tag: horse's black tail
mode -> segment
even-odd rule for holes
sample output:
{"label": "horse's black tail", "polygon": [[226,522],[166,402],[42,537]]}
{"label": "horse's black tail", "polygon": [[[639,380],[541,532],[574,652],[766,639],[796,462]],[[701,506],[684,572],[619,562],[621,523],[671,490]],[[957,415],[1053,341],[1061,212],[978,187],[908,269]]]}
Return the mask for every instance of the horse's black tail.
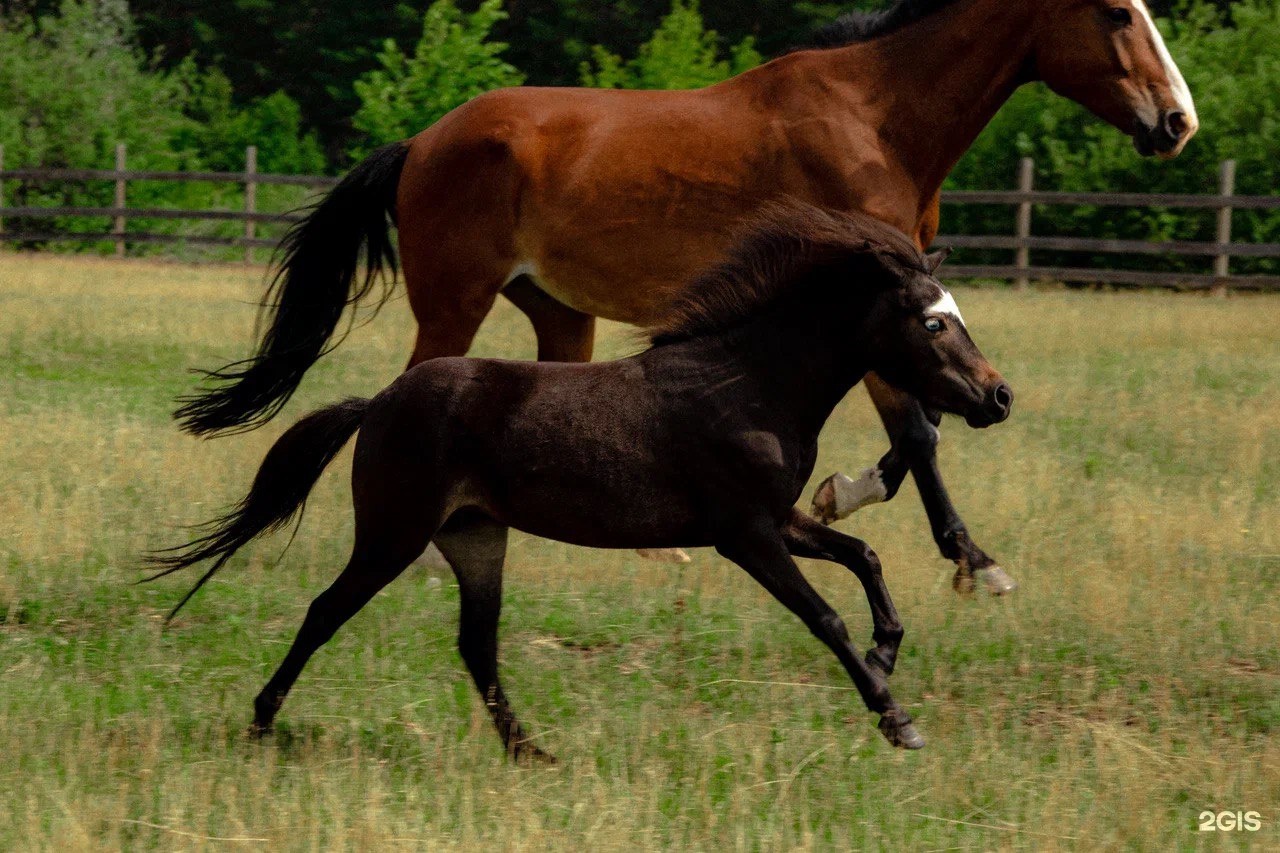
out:
{"label": "horse's black tail", "polygon": [[[281,245],[282,256],[263,306],[268,323],[255,356],[207,374],[216,386],[182,399],[175,415],[188,433],[204,436],[253,430],[275,416],[296,390],[307,370],[338,343],[330,342],[348,305],[354,305],[369,295],[381,273],[391,272],[379,308],[389,295],[399,269],[387,219],[394,222],[398,183],[409,152],[407,143],[397,143],[380,149],[353,170],[287,234]],[[359,272],[362,247],[364,256],[363,276]]]}
{"label": "horse's black tail", "polygon": [[158,552],[150,556],[149,563],[163,570],[143,582],[153,581],[212,558],[217,560],[192,589],[170,613],[166,621],[172,619],[195,594],[238,550],[263,533],[279,529],[302,510],[309,494],[325,469],[359,428],[370,405],[370,400],[350,399],[336,405],[312,413],[286,431],[266,455],[247,496],[227,513],[206,526],[208,532],[186,545]]}

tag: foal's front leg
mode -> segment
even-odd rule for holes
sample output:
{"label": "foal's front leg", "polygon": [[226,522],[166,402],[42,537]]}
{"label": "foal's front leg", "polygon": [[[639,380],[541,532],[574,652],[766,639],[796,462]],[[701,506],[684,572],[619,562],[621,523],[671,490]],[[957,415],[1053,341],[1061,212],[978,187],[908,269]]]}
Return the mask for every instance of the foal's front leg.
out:
{"label": "foal's front leg", "polygon": [[826,527],[796,511],[782,532],[785,544],[793,556],[839,563],[852,571],[862,584],[872,612],[874,625],[873,638],[877,645],[867,653],[866,663],[887,676],[893,674],[904,631],[884,580],[880,560],[876,554],[865,542]]}
{"label": "foal's front leg", "polygon": [[780,532],[766,521],[748,529],[744,534],[717,547],[720,554],[739,565],[802,620],[808,628],[834,652],[855,684],[869,710],[882,716],[878,727],[892,745],[908,749],[918,749],[924,747],[924,741],[915,728],[908,713],[892,698],[884,675],[867,664],[851,642],[845,625],[838,615],[806,581],[789,554]]}
{"label": "foal's front leg", "polygon": [[[937,465],[936,450],[939,433],[916,399],[891,387],[874,375],[867,375],[866,382],[870,394],[893,441],[893,448],[885,459],[897,458],[904,462],[914,476],[929,519],[934,538],[943,556],[958,564],[954,585],[959,592],[970,592],[980,582],[992,595],[1006,595],[1016,590],[1017,582],[974,542],[948,495]],[[846,517],[862,507],[879,501],[873,500],[876,482],[885,484],[883,501],[890,499],[897,490],[889,488],[898,473],[879,466],[865,473],[860,481],[852,481],[838,473],[820,485],[814,499],[814,516],[827,523]]]}

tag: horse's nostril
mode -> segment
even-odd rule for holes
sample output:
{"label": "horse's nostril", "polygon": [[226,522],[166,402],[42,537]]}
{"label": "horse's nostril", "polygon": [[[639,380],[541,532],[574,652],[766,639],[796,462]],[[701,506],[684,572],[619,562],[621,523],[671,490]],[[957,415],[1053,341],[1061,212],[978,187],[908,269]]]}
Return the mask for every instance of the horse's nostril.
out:
{"label": "horse's nostril", "polygon": [[1190,125],[1188,119],[1185,113],[1181,111],[1173,111],[1166,117],[1166,129],[1174,141],[1178,141],[1188,133]]}

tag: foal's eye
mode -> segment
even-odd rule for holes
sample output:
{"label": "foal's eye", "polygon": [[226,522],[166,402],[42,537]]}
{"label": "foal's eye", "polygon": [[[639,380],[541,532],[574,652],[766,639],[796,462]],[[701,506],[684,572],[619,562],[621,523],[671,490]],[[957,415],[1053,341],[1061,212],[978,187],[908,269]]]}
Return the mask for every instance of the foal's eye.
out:
{"label": "foal's eye", "polygon": [[941,333],[945,329],[945,325],[944,321],[936,317],[930,317],[925,320],[924,325],[927,331],[933,334]]}
{"label": "foal's eye", "polygon": [[1114,24],[1121,27],[1126,27],[1132,25],[1132,14],[1128,9],[1121,7],[1114,7],[1109,9],[1107,14],[1110,21]]}

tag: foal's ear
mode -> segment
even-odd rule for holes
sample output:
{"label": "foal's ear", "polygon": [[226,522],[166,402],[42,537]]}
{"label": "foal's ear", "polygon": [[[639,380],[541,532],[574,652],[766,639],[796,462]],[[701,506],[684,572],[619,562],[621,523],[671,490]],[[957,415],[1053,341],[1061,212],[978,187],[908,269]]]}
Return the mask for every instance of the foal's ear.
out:
{"label": "foal's ear", "polygon": [[934,275],[941,266],[954,251],[952,247],[946,247],[928,254],[925,257],[925,266],[930,275]]}

